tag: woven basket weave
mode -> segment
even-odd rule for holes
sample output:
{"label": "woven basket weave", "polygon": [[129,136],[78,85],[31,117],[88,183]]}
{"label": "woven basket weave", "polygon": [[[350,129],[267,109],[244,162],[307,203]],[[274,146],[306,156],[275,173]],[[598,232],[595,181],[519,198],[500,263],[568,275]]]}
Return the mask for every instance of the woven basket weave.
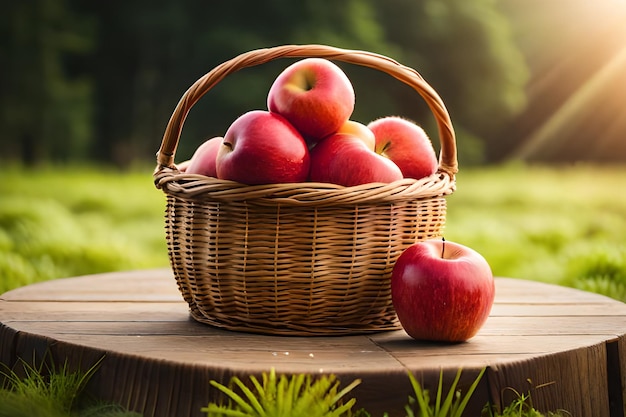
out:
{"label": "woven basket weave", "polygon": [[[168,123],[157,157],[157,165],[154,175],[155,184],[167,195],[166,234],[169,257],[175,278],[194,320],[230,330],[279,335],[339,335],[374,332],[400,328],[391,300],[389,279],[395,260],[406,247],[419,240],[441,236],[445,222],[446,208],[445,196],[454,191],[457,168],[455,136],[448,113],[441,99],[416,71],[384,56],[362,51],[345,50],[321,45],[288,45],[244,53],[216,67],[193,84],[181,98]],[[372,184],[350,187],[318,183],[276,184],[251,186],[204,176],[182,173],[174,166],[174,157],[185,119],[189,111],[200,98],[230,73],[281,58],[300,58],[319,57],[372,68],[386,73],[414,88],[429,106],[437,122],[441,147],[438,173],[420,180],[405,179],[389,184]]]}

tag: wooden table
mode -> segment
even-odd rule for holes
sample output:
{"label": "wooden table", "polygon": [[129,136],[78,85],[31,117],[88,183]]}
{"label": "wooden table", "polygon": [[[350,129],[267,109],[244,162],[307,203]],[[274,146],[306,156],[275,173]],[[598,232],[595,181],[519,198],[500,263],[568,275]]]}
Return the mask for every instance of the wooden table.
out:
{"label": "wooden table", "polygon": [[364,407],[375,417],[386,411],[392,416],[404,416],[403,409],[411,392],[407,371],[413,372],[429,389],[435,389],[442,368],[447,382],[463,367],[462,388],[467,388],[483,367],[488,369],[469,405],[478,416],[486,401],[508,404],[514,397],[514,391],[531,394],[534,407],[545,410],[565,409],[577,417],[624,416],[626,393],[626,305],[602,296],[562,287],[524,280],[496,278],[497,297],[491,316],[478,335],[466,343],[446,344],[417,342],[401,331],[339,337],[293,337],[263,336],[216,329],[191,320],[170,270],[146,270],[95,275],[44,282],[9,291],[0,297],[0,361],[13,366],[19,357],[27,360],[47,354],[56,362],[86,369],[104,357],[87,389],[103,399],[118,402],[147,416],[201,416],[200,408],[219,397],[209,385],[210,379],[227,383],[231,376],[259,375],[273,367],[280,373],[335,373],[344,387],[358,377],[363,381],[351,394],[357,398],[357,408]]}

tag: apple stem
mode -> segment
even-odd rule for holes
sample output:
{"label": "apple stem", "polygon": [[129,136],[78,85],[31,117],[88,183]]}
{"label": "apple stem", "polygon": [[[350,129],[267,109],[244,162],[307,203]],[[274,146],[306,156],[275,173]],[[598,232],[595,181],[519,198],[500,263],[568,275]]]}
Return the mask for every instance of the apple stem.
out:
{"label": "apple stem", "polygon": [[441,256],[442,260],[444,258],[445,246],[445,241],[446,243],[445,237],[442,237],[442,247]]}
{"label": "apple stem", "polygon": [[392,142],[388,141],[386,142],[385,142],[383,146],[378,153],[381,154],[385,153],[390,147]]}

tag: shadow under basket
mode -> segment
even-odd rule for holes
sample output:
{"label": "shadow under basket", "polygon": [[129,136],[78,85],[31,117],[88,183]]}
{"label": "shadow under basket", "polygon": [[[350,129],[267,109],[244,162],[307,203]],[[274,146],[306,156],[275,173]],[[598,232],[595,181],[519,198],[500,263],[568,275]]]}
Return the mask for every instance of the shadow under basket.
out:
{"label": "shadow under basket", "polygon": [[[454,191],[457,166],[454,134],[448,114],[440,98],[416,71],[386,57],[368,52],[346,50],[320,45],[288,45],[245,53],[213,69],[187,90],[174,112],[164,134],[154,175],[155,184],[167,195],[166,236],[171,266],[179,288],[195,320],[224,329],[274,335],[310,336],[315,335],[343,335],[376,332],[401,328],[391,301],[390,278],[394,263],[403,250],[417,241],[442,236],[446,213],[446,196]],[[378,69],[413,87],[428,104],[438,124],[441,148],[439,169],[436,174],[419,180],[405,179],[389,184],[376,183],[350,187],[318,183],[248,185],[179,171],[174,164],[174,155],[187,113],[200,98],[229,73],[283,57],[288,58],[320,57]]]}

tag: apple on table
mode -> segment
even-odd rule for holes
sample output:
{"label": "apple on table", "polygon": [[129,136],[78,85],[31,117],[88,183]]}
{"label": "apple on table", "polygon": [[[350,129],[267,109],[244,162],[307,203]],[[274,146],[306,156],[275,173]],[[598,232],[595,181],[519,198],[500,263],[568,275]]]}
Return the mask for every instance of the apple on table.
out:
{"label": "apple on table", "polygon": [[306,58],[293,63],[281,72],[274,81],[270,88],[267,98],[267,105],[270,112],[279,114],[284,117],[303,135],[310,145],[314,144],[319,140],[334,133],[350,118],[355,106],[355,95],[353,87],[347,75],[335,64],[328,60],[321,58]]}
{"label": "apple on table", "polygon": [[216,170],[218,179],[230,180],[249,185],[281,183],[292,183],[306,181],[309,172],[310,158],[307,145],[301,134],[284,118],[277,114],[262,110],[252,110],[238,117],[227,130],[216,158]]}
{"label": "apple on table", "polygon": [[482,255],[469,247],[453,242],[436,239],[430,239],[415,243],[403,251],[394,264],[391,279],[392,302],[400,323],[408,335],[419,340],[451,342],[463,342],[475,336],[489,316],[495,298],[495,284],[490,266]]}

